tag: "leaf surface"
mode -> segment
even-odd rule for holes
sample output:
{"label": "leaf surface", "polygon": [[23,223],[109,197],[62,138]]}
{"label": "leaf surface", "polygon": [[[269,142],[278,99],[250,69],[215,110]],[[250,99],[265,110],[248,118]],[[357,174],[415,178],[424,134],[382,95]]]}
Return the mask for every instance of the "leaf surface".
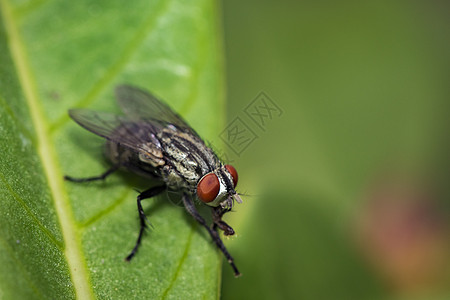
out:
{"label": "leaf surface", "polygon": [[1,251],[0,298],[9,299],[107,299],[169,299],[218,298],[220,283],[221,257],[208,237],[185,212],[176,195],[166,195],[144,202],[145,209],[153,228],[145,235],[140,251],[130,264],[123,261],[137,238],[139,225],[136,208],[136,190],[148,188],[153,183],[118,172],[103,182],[78,184],[62,181],[65,173],[79,178],[101,174],[109,166],[102,154],[103,140],[77,126],[67,115],[67,109],[83,107],[119,113],[113,94],[114,87],[119,84],[132,84],[153,92],[186,118],[202,137],[215,144],[222,125],[224,97],[221,44],[217,23],[217,7],[209,1],[135,1],[128,3],[121,1],[15,1],[1,0],[0,45],[0,247]]}

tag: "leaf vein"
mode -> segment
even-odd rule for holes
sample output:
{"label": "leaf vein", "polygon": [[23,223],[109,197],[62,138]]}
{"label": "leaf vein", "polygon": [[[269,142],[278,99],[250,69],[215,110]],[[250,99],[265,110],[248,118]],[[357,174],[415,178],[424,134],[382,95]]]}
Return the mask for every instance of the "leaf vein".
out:
{"label": "leaf vein", "polygon": [[64,246],[63,245],[40,221],[32,212],[31,210],[25,202],[13,189],[9,184],[6,179],[2,173],[0,173],[0,179],[3,183],[5,186],[7,190],[11,195],[22,207],[25,211],[32,219],[36,224],[41,231],[48,236],[52,243],[56,245],[59,250],[63,252],[64,250],[63,251]]}
{"label": "leaf vein", "polygon": [[130,189],[126,189],[116,200],[114,200],[112,204],[105,209],[99,212],[85,221],[80,224],[80,228],[84,228],[88,227],[97,222],[114,211],[114,209],[121,205],[127,198],[130,192]]}
{"label": "leaf vein", "polygon": [[175,282],[179,276],[182,266],[186,260],[188,255],[194,233],[196,229],[196,223],[192,223],[191,229],[185,246],[185,249],[182,256],[179,261],[179,263],[171,280],[169,285],[166,290],[162,293],[161,299],[166,299],[167,296],[169,292],[173,287]]}
{"label": "leaf vein", "polygon": [[[0,236],[0,244],[2,244],[5,249],[9,254],[9,257],[12,257],[15,265],[22,274],[25,279],[29,284],[32,290],[38,295],[40,299],[45,299],[42,293],[39,289],[34,283],[32,279],[30,278],[29,273],[25,268],[22,262],[18,257],[17,259],[17,253],[12,248],[3,236]],[[15,274],[16,278],[19,274]]]}
{"label": "leaf vein", "polygon": [[6,112],[11,118],[14,122],[17,127],[19,128],[20,132],[24,134],[28,139],[32,141],[33,144],[36,144],[36,140],[34,135],[32,135],[28,129],[22,125],[22,122],[19,122],[19,120],[16,116],[11,108],[8,104],[4,99],[0,97],[1,104],[3,108],[4,108]]}
{"label": "leaf vein", "polygon": [[38,147],[37,151],[40,157],[54,203],[64,241],[65,247],[64,252],[77,297],[84,299],[95,299],[92,289],[89,283],[89,276],[82,252],[80,238],[76,229],[73,213],[62,180],[62,176],[58,166],[55,151],[52,145],[45,116],[40,105],[40,101],[34,76],[20,31],[18,22],[15,18],[11,5],[8,0],[1,0],[0,4],[5,30],[9,40],[9,48],[16,70],[21,85],[24,92],[24,97],[29,108],[31,119],[35,129],[38,143]]}

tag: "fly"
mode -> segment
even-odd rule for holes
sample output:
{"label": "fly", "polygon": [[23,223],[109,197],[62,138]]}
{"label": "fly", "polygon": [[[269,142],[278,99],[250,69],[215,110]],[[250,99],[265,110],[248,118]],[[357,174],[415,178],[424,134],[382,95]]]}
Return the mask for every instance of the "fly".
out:
{"label": "fly", "polygon": [[[84,109],[69,109],[69,115],[73,120],[86,129],[106,139],[105,153],[112,163],[111,167],[101,175],[87,178],[77,178],[65,176],[66,181],[83,182],[102,180],[119,169],[125,169],[142,176],[148,177],[160,182],[157,186],[152,187],[140,193],[137,197],[137,206],[140,223],[139,234],[134,247],[125,260],[130,261],[135,255],[140,245],[143,234],[147,227],[145,214],[141,204],[142,200],[153,197],[168,189],[180,193],[185,208],[190,215],[207,230],[214,242],[224,255],[233,269],[235,276],[240,275],[232,257],[227,250],[218,233],[217,229],[222,230],[226,236],[234,235],[234,230],[227,223],[222,220],[223,215],[231,210],[235,201],[243,203],[235,190],[238,180],[238,175],[236,170],[233,166],[222,163],[212,149],[208,147],[195,131],[176,113],[168,106],[149,93],[138,88],[126,85],[116,87],[116,97],[124,116],[104,112],[100,112]],[[199,213],[194,202],[195,198],[210,207],[213,222],[210,227]]]}

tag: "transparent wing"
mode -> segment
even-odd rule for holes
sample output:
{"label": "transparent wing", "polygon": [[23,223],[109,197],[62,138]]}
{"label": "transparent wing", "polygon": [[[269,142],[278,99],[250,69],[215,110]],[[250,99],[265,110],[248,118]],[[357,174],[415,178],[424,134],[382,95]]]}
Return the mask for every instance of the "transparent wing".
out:
{"label": "transparent wing", "polygon": [[115,90],[118,103],[124,113],[131,119],[149,120],[150,121],[159,123],[164,126],[168,124],[174,125],[180,129],[194,134],[198,136],[198,134],[187,124],[185,120],[170,108],[169,106],[158,99],[153,95],[145,91],[135,87],[127,85],[119,85]]}
{"label": "transparent wing", "polygon": [[144,145],[152,144],[159,147],[159,143],[154,137],[161,128],[160,125],[142,121],[135,121],[131,120],[127,117],[120,116],[113,114],[104,112],[100,112],[84,109],[71,109],[69,112],[70,117],[81,126],[90,131],[113,142],[121,144],[136,150],[145,150]]}

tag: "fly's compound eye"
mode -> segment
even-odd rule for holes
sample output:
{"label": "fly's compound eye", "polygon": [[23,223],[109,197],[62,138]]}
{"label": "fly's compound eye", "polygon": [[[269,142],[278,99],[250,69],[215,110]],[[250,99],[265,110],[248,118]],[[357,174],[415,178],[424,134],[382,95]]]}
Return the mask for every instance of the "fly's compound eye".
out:
{"label": "fly's compound eye", "polygon": [[206,175],[200,180],[200,181],[197,186],[197,194],[199,198],[202,202],[208,203],[214,200],[217,196],[219,192],[220,187],[220,183],[218,178],[214,173],[210,173]]}
{"label": "fly's compound eye", "polygon": [[233,166],[229,165],[225,165],[225,167],[231,175],[233,180],[234,187],[236,187],[238,180],[238,174],[236,170]]}

